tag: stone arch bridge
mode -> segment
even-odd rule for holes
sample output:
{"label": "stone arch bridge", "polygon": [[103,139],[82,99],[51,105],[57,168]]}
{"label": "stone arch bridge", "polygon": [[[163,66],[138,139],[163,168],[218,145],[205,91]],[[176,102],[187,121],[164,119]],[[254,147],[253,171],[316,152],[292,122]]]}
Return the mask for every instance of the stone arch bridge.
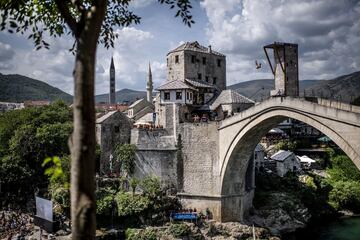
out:
{"label": "stone arch bridge", "polygon": [[[207,134],[207,138],[218,138],[212,142],[208,143],[213,149],[212,154],[207,157],[206,148],[198,147],[205,157],[195,160],[201,164],[192,163],[189,156],[184,156],[183,191],[179,195],[186,206],[193,207],[200,209],[209,208],[217,221],[243,221],[252,204],[254,189],[246,187],[246,172],[255,147],[262,137],[271,129],[287,118],[297,119],[316,128],[333,140],[352,160],[360,170],[360,107],[318,98],[307,101],[301,98],[283,97],[272,97],[230,118],[223,120],[219,125],[207,126],[203,133]],[[183,129],[182,134],[191,141],[196,141],[194,132]],[[195,142],[184,143],[186,149],[196,145]],[[216,135],[211,134],[215,128]]]}

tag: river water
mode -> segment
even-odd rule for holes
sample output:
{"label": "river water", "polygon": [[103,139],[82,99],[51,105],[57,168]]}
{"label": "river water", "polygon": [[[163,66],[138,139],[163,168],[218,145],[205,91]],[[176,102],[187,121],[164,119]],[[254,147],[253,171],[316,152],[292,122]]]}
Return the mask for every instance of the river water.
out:
{"label": "river water", "polygon": [[309,240],[360,240],[360,217],[349,217],[347,218],[342,218],[327,224],[318,228],[313,228],[313,226],[308,229],[303,230],[305,231],[298,232],[294,235],[288,236],[283,239],[300,240],[306,239]]}

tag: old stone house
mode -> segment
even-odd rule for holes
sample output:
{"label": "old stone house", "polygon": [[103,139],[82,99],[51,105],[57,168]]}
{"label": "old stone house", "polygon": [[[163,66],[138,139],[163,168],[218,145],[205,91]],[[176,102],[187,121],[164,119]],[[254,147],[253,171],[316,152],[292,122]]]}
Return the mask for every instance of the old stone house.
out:
{"label": "old stone house", "polygon": [[96,138],[97,142],[100,146],[101,154],[97,164],[97,171],[101,174],[108,174],[112,172],[118,172],[118,171],[113,154],[115,149],[118,144],[130,143],[131,124],[127,116],[123,113],[119,111],[111,111],[96,120]]}
{"label": "old stone house", "polygon": [[138,100],[137,100],[128,107],[127,113],[129,118],[135,121],[139,119],[148,113],[150,113],[154,111],[154,105],[146,100],[147,99],[140,99]]}
{"label": "old stone house", "polygon": [[248,98],[233,90],[227,89],[229,90],[223,90],[213,103],[211,104],[210,109],[216,112],[218,121],[219,120],[221,120],[236,113],[238,113],[247,109],[253,106],[254,106],[255,102]]}
{"label": "old stone house", "polygon": [[281,177],[285,176],[287,172],[296,172],[302,169],[299,160],[294,153],[290,151],[280,150],[274,154],[270,157],[270,159],[276,162],[276,169],[277,175]]}

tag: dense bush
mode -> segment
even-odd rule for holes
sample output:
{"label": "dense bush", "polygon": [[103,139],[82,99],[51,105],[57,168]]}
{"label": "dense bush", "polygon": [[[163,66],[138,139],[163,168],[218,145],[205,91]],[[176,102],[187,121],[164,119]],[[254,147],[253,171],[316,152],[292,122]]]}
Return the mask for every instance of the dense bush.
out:
{"label": "dense bush", "polygon": [[134,195],[128,192],[118,192],[116,195],[115,199],[117,204],[118,211],[118,215],[123,217],[127,216],[132,217],[137,216],[141,216],[145,215],[146,210],[149,208],[150,201],[148,197],[147,196],[139,195]]}
{"label": "dense bush", "polygon": [[112,189],[113,188],[105,187],[107,188],[102,188],[96,191],[96,213],[100,215],[110,216],[115,207],[115,198],[116,190]]}
{"label": "dense bush", "polygon": [[120,144],[116,146],[115,153],[116,162],[118,163],[120,173],[127,175],[132,175],[135,169],[135,154],[136,146],[132,144]]}
{"label": "dense bush", "polygon": [[129,240],[155,240],[160,239],[156,230],[151,228],[142,229],[138,229],[128,228],[125,233],[126,239]]}
{"label": "dense bush", "polygon": [[171,233],[175,238],[179,238],[189,236],[187,235],[191,234],[191,229],[189,225],[182,223],[178,223],[180,224],[171,224],[169,228],[168,229],[169,233]]}
{"label": "dense bush", "polygon": [[41,166],[45,158],[56,156],[63,157],[69,154],[67,142],[72,129],[71,116],[71,109],[62,102],[57,102],[49,106],[29,108],[7,112],[0,115],[0,177],[4,191],[11,192],[19,191],[23,193],[32,192],[35,187],[46,187],[47,180],[44,174],[44,168]]}
{"label": "dense bush", "polygon": [[275,148],[277,151],[282,150],[294,151],[296,148],[298,144],[296,141],[282,140],[278,142],[275,146]]}
{"label": "dense bush", "polygon": [[360,210],[360,183],[355,181],[339,181],[334,183],[333,188],[329,195],[329,199],[331,204],[337,209],[340,210],[345,209],[353,211],[359,214]]}
{"label": "dense bush", "polygon": [[327,169],[327,172],[330,176],[330,180],[335,182],[338,181],[360,181],[360,172],[358,168],[353,163],[350,158],[345,155],[339,155],[337,156],[333,156],[331,159],[331,165],[332,167]]}

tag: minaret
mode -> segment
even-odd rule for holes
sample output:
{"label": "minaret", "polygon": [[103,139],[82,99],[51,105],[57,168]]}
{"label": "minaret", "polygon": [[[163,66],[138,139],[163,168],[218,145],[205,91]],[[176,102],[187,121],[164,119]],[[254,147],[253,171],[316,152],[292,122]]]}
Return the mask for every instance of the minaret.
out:
{"label": "minaret", "polygon": [[151,103],[153,102],[152,95],[153,91],[153,87],[152,76],[150,62],[149,63],[148,75],[147,84],[147,88],[146,86],[147,94],[147,101]]}
{"label": "minaret", "polygon": [[110,72],[110,85],[109,102],[110,104],[114,104],[115,102],[115,70],[113,58],[111,59]]}

